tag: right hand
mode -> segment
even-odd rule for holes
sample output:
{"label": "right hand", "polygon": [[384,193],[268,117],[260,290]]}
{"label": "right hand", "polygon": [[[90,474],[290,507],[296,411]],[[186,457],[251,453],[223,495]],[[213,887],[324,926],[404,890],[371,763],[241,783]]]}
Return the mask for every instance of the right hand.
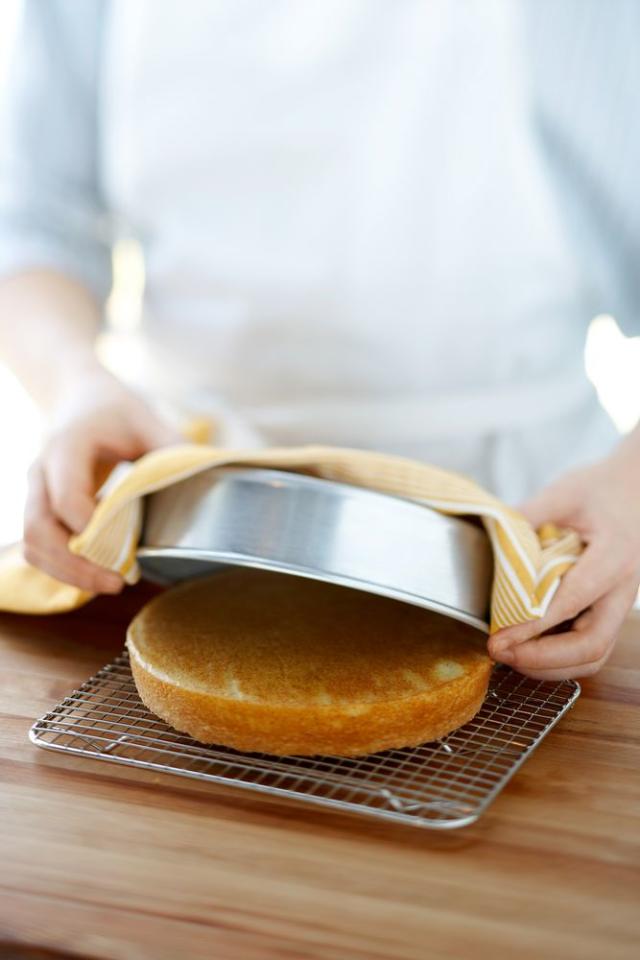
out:
{"label": "right hand", "polygon": [[133,460],[158,447],[178,442],[182,439],[179,433],[160,419],[141,398],[104,370],[92,368],[88,373],[75,379],[73,386],[65,391],[49,417],[47,436],[42,452],[30,470],[24,528],[24,554],[27,561],[57,579],[72,584],[89,593],[118,593],[125,584],[121,576],[70,553],[67,544],[70,536],[81,532],[92,515],[99,472],[123,460]]}

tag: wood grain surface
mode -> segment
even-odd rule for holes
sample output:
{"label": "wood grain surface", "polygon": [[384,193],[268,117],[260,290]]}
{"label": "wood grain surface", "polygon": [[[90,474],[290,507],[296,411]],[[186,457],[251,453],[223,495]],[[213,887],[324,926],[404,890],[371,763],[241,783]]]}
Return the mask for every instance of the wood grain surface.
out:
{"label": "wood grain surface", "polygon": [[631,618],[607,667],[584,685],[582,698],[517,775],[479,824],[450,834],[369,821],[212,785],[40,750],[27,741],[30,723],[122,649],[125,625],[148,594],[136,588],[122,598],[96,601],[80,612],[54,618],[0,617],[0,958],[55,956],[140,960],[428,960],[432,958],[488,958],[610,960],[640,956],[640,619]]}

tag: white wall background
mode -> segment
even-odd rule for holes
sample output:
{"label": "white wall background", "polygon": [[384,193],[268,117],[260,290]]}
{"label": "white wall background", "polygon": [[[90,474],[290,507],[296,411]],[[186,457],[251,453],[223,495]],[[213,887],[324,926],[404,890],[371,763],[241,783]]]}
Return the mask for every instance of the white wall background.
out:
{"label": "white wall background", "polygon": [[[25,493],[25,476],[28,465],[37,453],[40,435],[40,422],[33,405],[9,370],[0,363],[0,544],[19,539],[22,509]],[[588,374],[597,387],[602,402],[622,431],[630,430],[640,416],[640,338],[624,338],[612,317],[597,317],[591,325],[585,357]],[[116,330],[130,327],[130,320],[140,288],[140,266],[134,251],[119,250],[116,275],[120,283],[112,298],[111,315]],[[20,0],[0,0],[0,94],[13,40]],[[117,331],[107,345],[109,357],[120,364],[126,364],[126,337],[119,337]]]}

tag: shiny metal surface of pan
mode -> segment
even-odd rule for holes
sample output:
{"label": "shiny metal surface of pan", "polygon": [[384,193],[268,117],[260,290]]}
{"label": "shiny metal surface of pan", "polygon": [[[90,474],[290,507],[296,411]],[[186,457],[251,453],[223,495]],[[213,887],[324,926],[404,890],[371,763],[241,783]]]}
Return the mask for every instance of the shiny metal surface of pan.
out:
{"label": "shiny metal surface of pan", "polygon": [[493,566],[492,551],[485,530],[468,521],[442,515],[420,503],[302,474],[267,469],[241,467],[210,470],[149,496],[138,558],[146,577],[169,584],[231,565],[248,566],[308,577],[374,593],[434,610],[486,631]]}

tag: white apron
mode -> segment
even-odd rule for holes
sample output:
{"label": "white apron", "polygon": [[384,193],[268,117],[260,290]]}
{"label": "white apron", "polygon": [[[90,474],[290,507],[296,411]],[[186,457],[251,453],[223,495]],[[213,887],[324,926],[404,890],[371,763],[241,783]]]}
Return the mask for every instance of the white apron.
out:
{"label": "white apron", "polygon": [[583,346],[589,316],[581,278],[547,185],[528,115],[529,87],[518,6],[510,0],[321,0],[117,0],[113,4],[103,73],[102,160],[107,196],[124,230],[141,237],[146,257],[144,386],[185,406],[226,410],[239,442],[332,443],[400,452],[467,473],[514,502],[570,466],[603,454],[616,436],[583,373]]}

